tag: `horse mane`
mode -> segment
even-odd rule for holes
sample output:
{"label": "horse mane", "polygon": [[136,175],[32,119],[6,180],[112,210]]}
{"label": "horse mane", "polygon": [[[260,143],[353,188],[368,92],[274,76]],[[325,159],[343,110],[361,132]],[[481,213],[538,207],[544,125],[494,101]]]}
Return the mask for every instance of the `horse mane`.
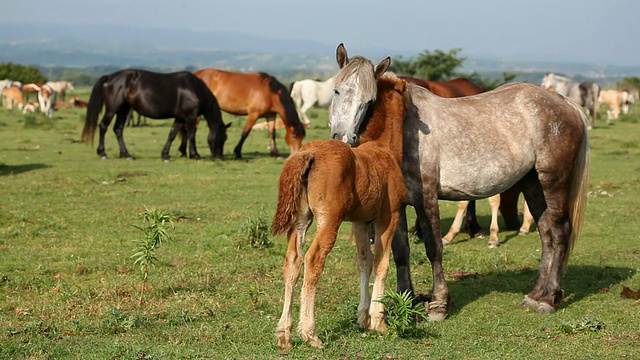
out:
{"label": "horse mane", "polygon": [[362,97],[364,101],[368,101],[375,100],[377,92],[377,82],[375,77],[374,64],[369,60],[360,56],[355,56],[349,60],[336,76],[336,84],[341,83],[351,76],[356,76],[359,81],[359,87],[362,93]]}
{"label": "horse mane", "polygon": [[264,72],[259,73],[260,78],[268,81],[270,90],[274,93],[279,93],[279,97],[281,102],[284,107],[288,125],[294,127],[294,134],[299,137],[300,136],[304,137],[306,134],[305,128],[299,118],[295,105],[287,88],[274,77]]}

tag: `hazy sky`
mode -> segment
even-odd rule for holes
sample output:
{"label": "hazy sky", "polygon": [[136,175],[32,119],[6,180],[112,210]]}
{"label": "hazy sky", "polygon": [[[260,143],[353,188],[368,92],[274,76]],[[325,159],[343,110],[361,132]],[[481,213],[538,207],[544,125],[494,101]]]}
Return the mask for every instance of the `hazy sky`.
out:
{"label": "hazy sky", "polygon": [[96,24],[124,24],[142,27],[178,28],[199,31],[231,31],[270,37],[312,40],[332,45],[344,42],[348,49],[377,47],[402,52],[417,53],[424,50],[462,48],[464,54],[492,56],[497,58],[572,61],[618,65],[640,65],[640,43],[637,38],[640,33],[640,0],[452,0],[448,1],[408,0],[387,1],[369,0],[331,0],[315,1],[293,0],[60,0],[1,0],[0,23],[51,22],[85,25]]}

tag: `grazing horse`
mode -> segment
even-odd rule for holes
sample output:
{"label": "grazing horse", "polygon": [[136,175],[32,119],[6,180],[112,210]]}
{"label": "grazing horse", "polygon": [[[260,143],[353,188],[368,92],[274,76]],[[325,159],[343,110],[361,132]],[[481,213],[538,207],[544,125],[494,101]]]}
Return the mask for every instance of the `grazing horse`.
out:
{"label": "grazing horse", "polygon": [[[473,96],[452,99],[439,97],[424,88],[409,83],[407,90],[412,104],[404,120],[402,169],[408,193],[405,204],[400,212],[400,221],[394,238],[393,249],[397,272],[398,292],[413,292],[410,273],[409,245],[407,236],[406,205],[413,205],[424,236],[424,243],[432,266],[433,282],[432,298],[428,305],[429,319],[433,321],[443,320],[451,303],[442,265],[442,248],[438,200],[466,200],[484,198],[500,193],[517,184],[521,187],[530,210],[536,222],[543,243],[538,277],[532,291],[526,295],[521,305],[534,307],[540,313],[552,313],[562,299],[561,277],[567,266],[570,253],[580,229],[586,199],[589,157],[586,117],[577,104],[561,95],[531,84],[509,83],[494,90]],[[353,145],[358,143],[361,126],[370,106],[370,100],[376,91],[376,86],[348,76],[344,81],[337,81],[330,114],[331,137]],[[337,50],[337,59],[348,58],[342,43]]]}
{"label": "grazing horse", "polygon": [[181,130],[186,129],[190,158],[201,159],[195,146],[196,123],[197,117],[204,114],[209,127],[208,144],[214,158],[223,158],[223,146],[226,139],[226,127],[222,121],[221,111],[215,98],[204,82],[189,72],[184,71],[166,74],[134,69],[125,69],[101,77],[92,88],[82,138],[86,142],[93,141],[98,122],[98,116],[104,104],[105,110],[100,126],[100,141],[96,152],[103,160],[107,157],[104,145],[104,137],[113,116],[117,115],[114,129],[120,148],[120,157],[132,159],[124,143],[123,132],[127,116],[132,109],[145,116],[156,119],[175,118],[167,141],[162,151],[162,158],[168,162],[170,146],[175,137]]}
{"label": "grazing horse", "polygon": [[607,116],[608,122],[618,119],[620,115],[621,111],[621,106],[624,102],[623,97],[627,97],[623,93],[623,91],[616,90],[610,89],[612,90],[601,90],[598,100],[600,105],[605,104],[607,105]]}
{"label": "grazing horse", "polygon": [[635,101],[635,100],[638,96],[638,90],[632,90],[634,91],[626,90],[622,90],[622,102],[621,109],[623,114],[628,114],[631,106]]}
{"label": "grazing horse", "polygon": [[274,77],[265,73],[243,73],[231,72],[210,68],[195,71],[195,75],[203,80],[217,99],[223,111],[237,115],[247,115],[246,122],[241,134],[241,138],[234,150],[236,159],[240,159],[243,145],[257,119],[261,117],[265,117],[269,125],[270,151],[272,156],[279,156],[275,141],[274,121],[279,114],[286,126],[286,134],[285,139],[292,154],[300,148],[305,132],[304,126],[300,121],[293,102],[287,89]]}
{"label": "grazing horse", "polygon": [[45,84],[41,82],[37,82],[35,83],[29,83],[25,84],[22,86],[22,90],[25,96],[25,100],[28,101],[30,96],[30,94],[35,93],[37,98],[37,94],[40,90],[40,88]]}
{"label": "grazing horse", "polygon": [[[349,91],[339,84],[365,79],[378,90],[367,99],[371,104],[370,111],[364,116],[363,133],[356,148],[335,140],[317,140],[307,143],[284,163],[279,182],[278,204],[272,227],[273,234],[288,233],[288,246],[283,271],[285,284],[283,312],[276,329],[279,349],[285,351],[291,347],[293,289],[298,279],[303,261],[302,249],[305,242],[305,235],[315,216],[317,220],[317,232],[304,258],[304,274],[300,300],[300,317],[298,331],[301,338],[313,346],[320,347],[321,343],[315,328],[314,305],[317,285],[328,255],[335,243],[338,230],[343,221],[352,221],[357,247],[357,265],[360,281],[360,302],[358,308],[358,324],[363,329],[385,331],[384,308],[379,301],[383,296],[393,236],[406,192],[401,170],[402,154],[402,127],[405,113],[409,107],[405,94],[406,82],[390,74],[382,75],[391,63],[388,57],[375,67],[369,60],[359,57],[343,63],[336,79],[337,91]],[[374,257],[368,235],[370,223],[375,228]],[[373,269],[375,277],[372,293],[369,293],[369,280]]]}
{"label": "grazing horse", "polygon": [[598,107],[598,99],[600,91],[600,85],[594,82],[586,81],[578,83],[573,81],[566,77],[560,76],[553,73],[549,73],[542,78],[541,86],[548,89],[550,88],[554,88],[556,92],[568,97],[579,105],[587,108],[591,119],[589,129],[593,128],[594,125]]}
{"label": "grazing horse", "polygon": [[[491,215],[490,234],[488,244],[488,248],[495,248],[499,246],[498,234],[499,230],[498,219],[498,210],[501,209],[508,229],[516,229],[518,225],[517,220],[517,203],[520,192],[513,190],[509,190],[505,192],[504,200],[500,194],[489,197],[488,201],[491,209]],[[443,82],[425,80],[404,76],[400,77],[411,83],[426,88],[436,95],[448,98],[454,98],[475,95],[484,92],[484,89],[470,81],[462,78],[457,78]],[[462,224],[463,216],[466,210],[466,228],[471,237],[480,236],[483,232],[477,221],[475,200],[468,201],[466,200],[459,202],[457,211],[452,224],[448,232],[442,239],[444,245],[450,244],[453,239],[460,231]],[[524,220],[519,234],[527,234],[532,224],[533,220],[525,204]],[[415,229],[419,237],[422,237],[420,228],[416,220]],[[503,199],[506,205],[514,201],[516,202],[516,206],[500,206]],[[516,222],[515,226],[506,220],[515,218]]]}
{"label": "grazing horse", "polygon": [[333,94],[335,80],[335,76],[324,81],[320,81],[312,79],[305,79],[294,82],[291,86],[291,96],[298,109],[299,116],[304,119],[305,125],[309,127],[310,120],[306,113],[312,106],[323,107],[328,107],[331,101]]}
{"label": "grazing horse", "polygon": [[48,86],[54,91],[58,93],[60,97],[60,100],[65,101],[65,95],[67,90],[70,91],[74,91],[74,86],[72,82],[66,81],[49,81],[44,84],[44,85]]}
{"label": "grazing horse", "polygon": [[23,95],[19,87],[15,85],[12,85],[3,89],[1,92],[4,107],[9,110],[13,110],[14,106],[17,106],[19,110],[23,110],[22,109],[24,105],[24,100]]}

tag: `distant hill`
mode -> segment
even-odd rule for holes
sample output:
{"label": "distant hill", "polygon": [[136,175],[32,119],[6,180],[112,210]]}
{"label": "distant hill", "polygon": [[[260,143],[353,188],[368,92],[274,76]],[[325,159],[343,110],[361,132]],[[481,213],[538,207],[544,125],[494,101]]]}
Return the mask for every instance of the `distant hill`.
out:
{"label": "distant hill", "polygon": [[[66,67],[71,68],[104,67],[122,68],[127,67],[140,67],[162,69],[169,71],[210,67],[231,69],[240,71],[263,70],[299,70],[308,73],[329,73],[337,70],[334,54],[336,44],[327,44],[311,41],[291,39],[277,39],[232,32],[202,32],[179,30],[137,28],[133,26],[86,26],[55,24],[0,24],[0,62],[11,62],[44,67]],[[624,67],[604,65],[498,59],[465,55],[463,50],[462,56],[467,57],[462,71],[499,74],[503,72],[514,72],[534,74],[552,71],[572,76],[580,76],[588,78],[617,78],[640,75],[640,67]],[[378,57],[389,55],[407,58],[418,54],[396,54],[382,48],[371,49],[352,47],[352,52]]]}

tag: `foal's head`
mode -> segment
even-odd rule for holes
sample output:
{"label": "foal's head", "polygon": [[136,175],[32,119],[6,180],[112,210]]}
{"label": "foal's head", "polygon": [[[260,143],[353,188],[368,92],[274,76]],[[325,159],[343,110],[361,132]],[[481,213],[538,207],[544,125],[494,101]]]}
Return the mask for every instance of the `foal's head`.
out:
{"label": "foal's head", "polygon": [[361,126],[369,107],[376,100],[377,86],[377,79],[389,68],[391,58],[387,57],[376,66],[368,59],[358,56],[349,59],[345,48],[341,43],[337,49],[336,57],[340,69],[336,77],[334,92],[329,113],[329,118],[332,139],[338,139],[350,145],[357,144]]}

